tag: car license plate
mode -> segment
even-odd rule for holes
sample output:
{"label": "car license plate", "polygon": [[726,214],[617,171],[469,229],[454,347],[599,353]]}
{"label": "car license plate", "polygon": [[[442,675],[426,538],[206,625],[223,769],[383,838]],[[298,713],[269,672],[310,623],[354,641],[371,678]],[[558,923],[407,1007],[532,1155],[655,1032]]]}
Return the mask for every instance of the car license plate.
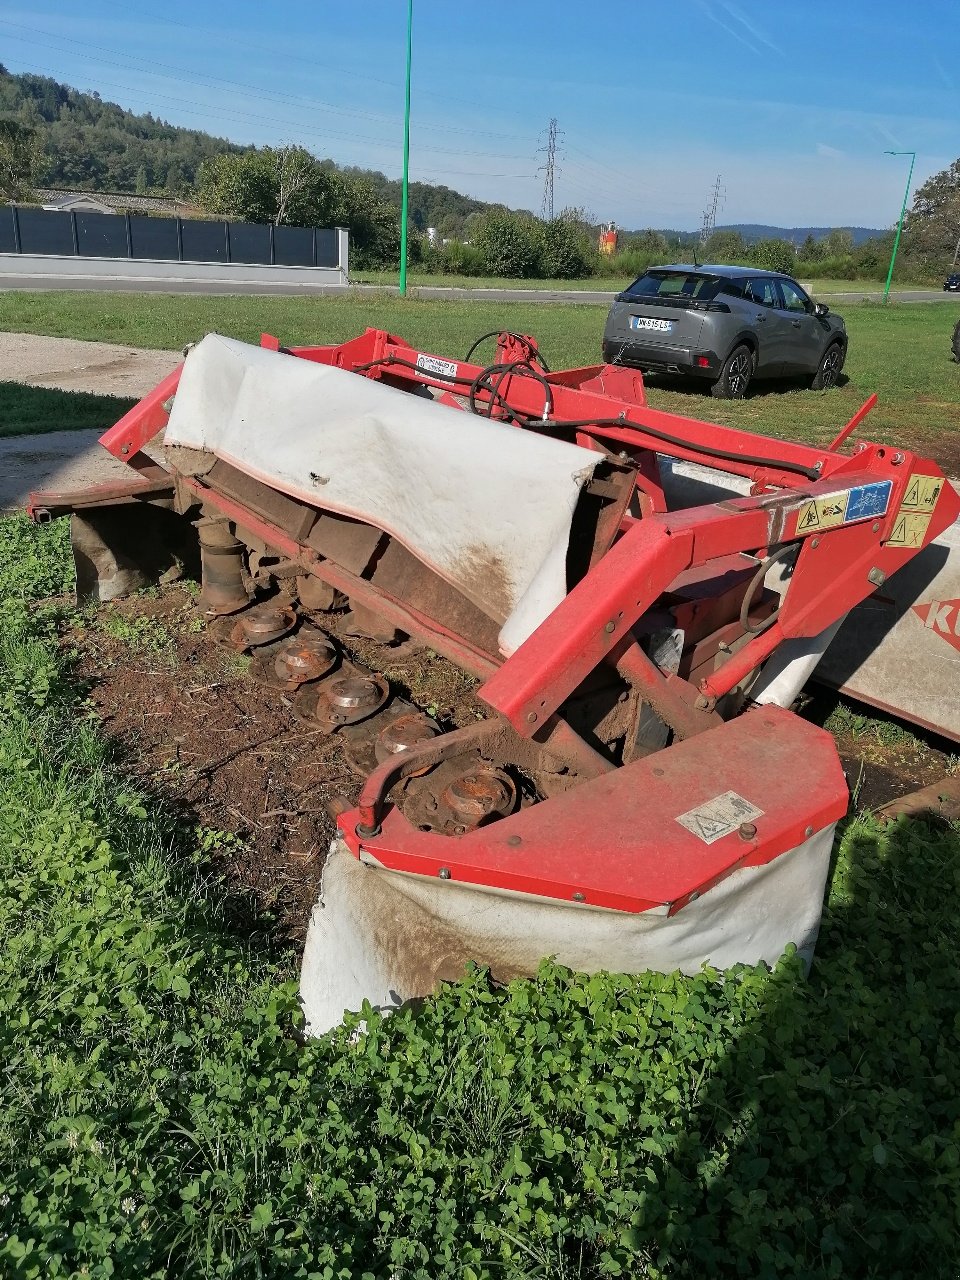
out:
{"label": "car license plate", "polygon": [[651,330],[661,332],[670,332],[673,326],[673,322],[668,320],[638,316],[635,315],[630,317],[630,327],[635,330]]}

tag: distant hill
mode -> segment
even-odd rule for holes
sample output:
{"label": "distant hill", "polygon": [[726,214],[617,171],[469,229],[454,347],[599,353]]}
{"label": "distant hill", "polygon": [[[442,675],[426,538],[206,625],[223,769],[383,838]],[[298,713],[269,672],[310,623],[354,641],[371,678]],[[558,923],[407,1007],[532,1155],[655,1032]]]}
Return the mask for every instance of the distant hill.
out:
{"label": "distant hill", "polygon": [[[28,73],[13,75],[0,64],[0,117],[12,118],[37,129],[44,150],[39,182],[43,187],[137,195],[184,197],[192,191],[201,162],[223,152],[239,153],[251,149],[198,130],[174,126],[150,114],[136,114],[93,93],[82,92],[48,77]],[[492,205],[441,185],[413,182],[410,186],[410,220],[420,230],[435,226],[442,236],[460,237],[468,233],[468,219]],[[784,238],[800,244],[808,234],[819,239],[830,231],[829,227],[782,228],[757,224],[733,224],[748,243],[765,238]],[[377,171],[339,165],[329,159],[322,162],[330,168],[366,178],[381,199],[400,210],[401,183]],[[671,244],[689,245],[697,241],[698,231],[663,230]],[[883,232],[876,229],[850,227],[856,245]],[[625,237],[642,233],[624,231]]]}
{"label": "distant hill", "polygon": [[[48,77],[30,74],[12,75],[0,64],[0,117],[11,117],[36,129],[42,141],[44,158],[39,177],[41,187],[146,195],[187,196],[192,190],[202,160],[226,152],[239,153],[251,149],[201,131],[171,125],[149,113],[138,115],[93,93],[82,92]],[[415,182],[410,184],[410,218],[421,231],[432,225],[448,235],[462,234],[467,218],[490,205],[444,186]],[[339,165],[326,159],[326,166],[366,178],[382,199],[399,209],[401,205],[400,182],[375,171]]]}
{"label": "distant hill", "polygon": [[[719,230],[731,230],[739,232],[746,243],[753,243],[759,240],[771,238],[780,238],[799,245],[810,235],[815,241],[822,238],[835,228],[819,226],[785,228],[760,224],[728,224],[715,228]],[[839,229],[850,231],[855,246],[884,234],[886,229],[858,227],[844,227]]]}

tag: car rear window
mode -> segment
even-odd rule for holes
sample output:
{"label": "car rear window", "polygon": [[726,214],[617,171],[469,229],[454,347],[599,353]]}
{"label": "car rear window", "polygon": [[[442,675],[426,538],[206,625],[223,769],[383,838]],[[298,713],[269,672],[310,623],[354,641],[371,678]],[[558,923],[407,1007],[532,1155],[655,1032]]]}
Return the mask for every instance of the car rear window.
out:
{"label": "car rear window", "polygon": [[718,278],[691,272],[674,272],[648,271],[629,286],[625,293],[630,298],[674,300],[678,301],[687,300],[710,301],[716,296],[721,282]]}

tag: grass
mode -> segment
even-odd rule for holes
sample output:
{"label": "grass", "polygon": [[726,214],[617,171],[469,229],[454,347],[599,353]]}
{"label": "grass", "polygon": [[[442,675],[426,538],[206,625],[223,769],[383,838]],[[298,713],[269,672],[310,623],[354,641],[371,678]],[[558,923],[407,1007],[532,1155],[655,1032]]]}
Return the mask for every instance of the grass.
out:
{"label": "grass", "polygon": [[103,429],[117,421],[135,402],[131,399],[80,392],[73,392],[30,386],[15,382],[0,382],[0,437],[37,434],[58,430]]}
{"label": "grass", "polygon": [[292,959],[273,946],[270,928],[213,873],[211,858],[230,844],[132,786],[85,707],[57,638],[69,618],[37,600],[63,590],[69,578],[65,523],[34,528],[21,518],[0,521],[0,1050],[0,1273],[12,1280],[64,1280],[68,1277],[206,1280],[374,1280],[528,1280],[753,1276],[758,1280],[955,1280],[960,1236],[960,922],[950,888],[960,882],[958,832],[902,822],[884,834],[868,822],[852,822],[839,845],[815,967],[808,981],[790,955],[775,969],[740,967],[724,975],[577,975],[545,962],[537,976],[496,990],[479,971],[385,1022],[372,1014],[321,1040],[302,1044]]}
{"label": "grass", "polygon": [[[577,280],[542,279],[509,279],[492,276],[472,276],[409,271],[407,277],[408,287],[413,288],[422,287],[468,289],[502,289],[540,291],[562,290],[567,291],[597,291],[614,293],[626,287],[635,277],[629,274],[613,276],[600,276]],[[398,283],[398,271],[380,271],[371,269],[351,273],[351,283],[396,287]]]}
{"label": "grass", "polygon": [[[151,295],[148,306],[136,294],[48,293],[0,293],[0,329],[106,341],[172,350],[212,330],[255,343],[262,331],[274,332],[285,344],[336,343],[356,335],[369,326],[385,328],[427,351],[461,356],[482,332],[504,328],[536,335],[553,368],[596,363],[606,310],[605,306],[403,299],[391,293],[326,297],[220,297]],[[957,441],[960,431],[960,367],[950,360],[949,339],[957,315],[955,302],[912,305],[844,304],[842,310],[851,338],[844,385],[824,394],[760,383],[745,402],[714,401],[705,390],[649,384],[649,399],[654,406],[767,434],[826,444],[874,390],[881,400],[860,435],[881,442],[930,448],[933,441]]]}
{"label": "grass", "polygon": [[[627,287],[634,277],[630,275],[604,275],[579,280],[531,279],[508,279],[490,276],[443,275],[424,272],[410,271],[407,278],[410,288],[426,287],[460,289],[508,289],[542,291],[556,290],[602,292],[614,293]],[[874,293],[882,289],[884,281],[872,279],[811,279],[803,277],[804,287],[816,296],[838,293]],[[366,270],[351,275],[352,283],[395,287],[398,283],[397,271]],[[929,290],[931,285],[896,280],[892,287],[894,291]]]}

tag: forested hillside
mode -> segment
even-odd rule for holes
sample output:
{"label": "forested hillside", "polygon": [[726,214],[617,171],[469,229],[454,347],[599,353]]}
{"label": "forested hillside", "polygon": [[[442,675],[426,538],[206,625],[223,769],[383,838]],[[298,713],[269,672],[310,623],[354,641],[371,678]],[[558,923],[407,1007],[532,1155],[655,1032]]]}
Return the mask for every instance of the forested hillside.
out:
{"label": "forested hillside", "polygon": [[40,185],[76,189],[181,195],[191,191],[201,161],[225,151],[237,152],[244,149],[200,131],[171,126],[149,114],[137,115],[94,94],[82,93],[51,78],[29,74],[11,75],[0,65],[0,115],[35,129],[42,153],[36,176]]}
{"label": "forested hillside", "polygon": [[[37,185],[124,193],[185,195],[193,191],[202,161],[220,154],[252,150],[200,131],[173,126],[149,114],[138,115],[93,93],[84,93],[48,77],[30,74],[12,75],[0,64],[0,116],[35,129],[42,152],[37,172]],[[410,188],[411,223],[421,231],[432,225],[447,235],[462,234],[468,216],[490,206],[446,187],[414,182]],[[378,172],[336,165],[333,160],[324,160],[324,167],[365,179],[384,203],[401,208],[400,183]]]}

